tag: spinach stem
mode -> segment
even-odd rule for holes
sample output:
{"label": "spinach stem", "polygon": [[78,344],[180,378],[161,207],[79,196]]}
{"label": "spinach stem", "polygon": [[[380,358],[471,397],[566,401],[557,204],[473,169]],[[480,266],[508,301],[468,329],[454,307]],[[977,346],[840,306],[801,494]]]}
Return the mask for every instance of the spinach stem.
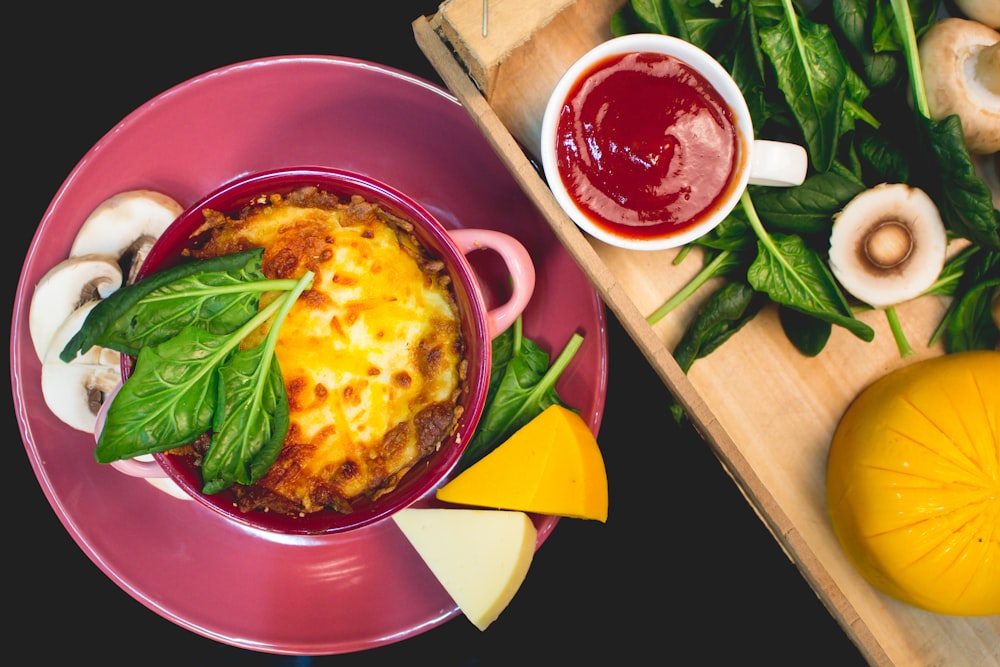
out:
{"label": "spinach stem", "polygon": [[[293,291],[284,295],[280,298],[273,300],[237,330],[228,336],[225,346],[221,348],[219,356],[224,356],[230,350],[237,346],[255,329],[272,317],[279,308],[283,308],[287,311],[301,292],[311,286],[314,275],[313,271],[308,271],[298,280],[288,280]],[[258,281],[262,282],[278,282],[276,281]]]}
{"label": "spinach stem", "polygon": [[680,265],[690,252],[692,248],[692,244],[688,244],[683,246],[675,257],[672,263],[675,265]]}
{"label": "spinach stem", "polygon": [[[225,342],[200,364],[200,370],[188,381],[191,385],[204,377],[215,373],[218,367],[234,348],[238,347],[251,332],[272,317],[277,310],[284,307],[286,312],[302,290],[311,285],[314,274],[308,270],[299,281],[292,281],[294,292],[288,292],[282,297],[272,301],[233,333],[225,335]],[[272,348],[274,343],[271,339],[276,337],[269,332],[268,341]],[[295,298],[289,298],[293,294]]]}
{"label": "spinach stem", "polygon": [[881,123],[867,110],[861,105],[850,99],[845,99],[845,106],[850,109],[852,115],[862,120],[874,129],[878,129],[881,127]]}
{"label": "spinach stem", "polygon": [[782,0],[782,5],[784,9],[784,15],[788,23],[789,29],[794,37],[796,48],[799,52],[799,60],[803,63],[808,63],[809,59],[804,51],[804,47],[805,41],[802,35],[798,22],[798,16],[791,0]]}
{"label": "spinach stem", "polygon": [[307,270],[299,280],[295,281],[270,281],[273,282],[292,282],[293,286],[282,298],[275,300],[281,302],[281,309],[275,317],[275,321],[280,325],[271,327],[265,340],[265,345],[263,359],[271,359],[275,348],[281,323],[302,292],[310,287],[312,283],[315,272]]}
{"label": "spinach stem", "polygon": [[716,275],[719,267],[724,264],[732,253],[727,250],[723,250],[700,270],[684,287],[662,305],[653,313],[645,319],[651,327],[657,323],[694,293],[699,288]]}
{"label": "spinach stem", "polygon": [[756,212],[749,194],[748,190],[745,189],[740,198],[742,207],[747,215],[748,220],[757,238],[767,251],[773,255],[782,265],[785,270],[794,273],[783,256],[775,245],[768,232],[764,229],[763,224]]}
{"label": "spinach stem", "polygon": [[[274,291],[287,291],[296,287],[299,281],[292,279],[269,279],[235,283],[226,285],[213,286],[207,289],[201,288],[197,290],[198,295],[216,295],[220,294]],[[153,292],[141,299],[139,303],[152,303],[189,298],[192,292],[184,290],[172,292]]]}
{"label": "spinach stem", "polygon": [[890,306],[884,310],[886,316],[895,341],[901,357],[906,358],[912,355],[914,351],[909,343],[903,330],[896,310],[894,306]]}
{"label": "spinach stem", "polygon": [[536,384],[526,395],[521,406],[518,410],[517,414],[533,409],[544,394],[552,387],[573,358],[585,339],[578,333],[573,333],[571,337],[558,356],[552,363]]}
{"label": "spinach stem", "polygon": [[929,118],[927,97],[923,81],[916,36],[908,0],[890,0],[900,38],[902,42],[913,95],[914,104],[923,117]]}
{"label": "spinach stem", "polygon": [[573,333],[571,337],[560,353],[540,380],[536,388],[536,392],[546,388],[550,385],[554,385],[555,379],[558,378],[571,361],[582,344],[584,339],[579,333]]}

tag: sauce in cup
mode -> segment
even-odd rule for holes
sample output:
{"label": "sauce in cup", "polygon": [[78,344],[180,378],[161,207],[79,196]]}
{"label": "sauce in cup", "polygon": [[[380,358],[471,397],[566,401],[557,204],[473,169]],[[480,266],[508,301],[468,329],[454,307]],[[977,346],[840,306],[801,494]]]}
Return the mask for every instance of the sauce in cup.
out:
{"label": "sauce in cup", "polygon": [[549,97],[543,114],[538,147],[545,179],[559,207],[582,230],[602,242],[626,249],[657,250],[676,248],[703,236],[722,222],[739,203],[747,184],[782,187],[802,184],[809,162],[805,149],[798,144],[755,138],[751,114],[739,86],[717,60],[693,44],[672,36],[640,32],[607,40],[583,54],[563,73]]}
{"label": "sauce in cup", "polygon": [[569,194],[593,223],[623,237],[641,239],[673,234],[700,223],[730,197],[738,182],[732,176],[743,158],[732,111],[715,88],[695,69],[673,56],[649,51],[610,55],[590,68],[570,90],[558,119],[556,153],[559,174]]}

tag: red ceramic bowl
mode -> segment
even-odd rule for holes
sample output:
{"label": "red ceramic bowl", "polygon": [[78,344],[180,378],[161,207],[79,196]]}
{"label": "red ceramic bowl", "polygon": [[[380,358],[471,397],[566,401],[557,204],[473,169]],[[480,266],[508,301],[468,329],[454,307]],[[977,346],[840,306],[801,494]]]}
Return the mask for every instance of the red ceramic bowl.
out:
{"label": "red ceramic bowl", "polygon": [[[527,304],[534,287],[534,269],[526,249],[514,237],[492,230],[463,229],[447,230],[430,213],[406,195],[374,179],[348,171],[319,167],[300,167],[251,174],[224,185],[187,209],[161,236],[151,250],[138,273],[139,279],[184,261],[181,251],[192,243],[192,235],[204,221],[202,210],[237,211],[262,194],[277,193],[284,194],[304,186],[313,186],[346,199],[355,193],[414,224],[414,233],[431,252],[444,261],[451,276],[460,312],[469,365],[467,383],[461,402],[463,410],[456,432],[434,453],[415,465],[392,492],[373,502],[359,501],[351,515],[326,509],[303,516],[289,516],[271,512],[242,512],[236,507],[230,490],[209,496],[201,492],[201,474],[191,457],[165,453],[154,454],[155,464],[120,467],[130,474],[146,476],[169,476],[184,492],[226,519],[265,531],[295,534],[339,533],[372,524],[432,493],[456,466],[479,421],[487,394],[491,364],[492,339],[513,323]],[[512,287],[510,298],[497,308],[488,309],[475,270],[466,255],[478,249],[491,249],[500,255],[509,273]],[[134,360],[123,358],[122,376],[127,380]]]}

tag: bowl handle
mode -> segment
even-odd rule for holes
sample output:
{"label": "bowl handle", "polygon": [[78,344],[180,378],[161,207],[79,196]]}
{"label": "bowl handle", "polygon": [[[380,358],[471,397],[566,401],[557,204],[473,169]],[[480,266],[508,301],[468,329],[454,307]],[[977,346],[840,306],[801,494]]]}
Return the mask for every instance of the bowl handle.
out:
{"label": "bowl handle", "polygon": [[504,262],[511,277],[512,292],[510,298],[503,304],[487,311],[486,316],[490,339],[494,339],[514,323],[524,310],[532,295],[535,283],[535,270],[529,254],[524,246],[518,240],[507,234],[493,230],[477,229],[458,229],[447,231],[461,252],[465,255],[477,250],[490,249],[498,253]]}
{"label": "bowl handle", "polygon": [[118,471],[130,476],[144,478],[166,478],[169,476],[162,467],[153,459],[151,455],[140,455],[142,456],[131,459],[120,460],[114,461],[109,464]]}

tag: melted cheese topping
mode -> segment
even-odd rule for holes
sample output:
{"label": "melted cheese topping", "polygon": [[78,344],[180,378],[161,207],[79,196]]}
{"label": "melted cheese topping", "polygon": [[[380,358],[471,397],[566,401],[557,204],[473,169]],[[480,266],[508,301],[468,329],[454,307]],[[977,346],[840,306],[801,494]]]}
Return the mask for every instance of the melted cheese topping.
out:
{"label": "melted cheese topping", "polygon": [[[373,499],[391,490],[408,469],[437,448],[454,427],[464,372],[462,332],[448,277],[440,262],[428,257],[402,222],[358,198],[346,204],[310,190],[310,197],[276,197],[244,212],[236,221],[208,211],[209,241],[195,254],[199,257],[217,256],[253,247],[265,247],[262,269],[269,278],[298,278],[308,269],[316,273],[313,284],[290,310],[279,333],[276,352],[289,397],[290,427],[282,452],[268,473],[253,486],[235,489],[243,509],[264,508],[285,512],[310,512],[329,507],[349,513],[352,501],[362,496]],[[266,334],[266,326],[243,343],[255,346]]]}

